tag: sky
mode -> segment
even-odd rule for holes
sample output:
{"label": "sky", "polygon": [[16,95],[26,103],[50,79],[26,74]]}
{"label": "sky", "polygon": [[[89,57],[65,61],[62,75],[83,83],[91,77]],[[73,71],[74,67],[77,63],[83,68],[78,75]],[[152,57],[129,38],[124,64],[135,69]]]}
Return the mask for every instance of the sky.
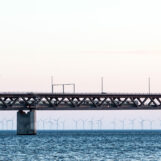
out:
{"label": "sky", "polygon": [[[161,93],[161,88],[160,84],[161,80],[160,74],[161,64],[160,62],[161,58],[161,23],[160,18],[161,12],[160,8],[161,4],[160,0],[112,0],[84,0],[80,1],[72,0],[61,0],[57,1],[49,0],[30,0],[26,1],[18,0],[6,0],[0,2],[0,92],[51,92],[50,78],[52,75],[55,83],[76,83],[76,92],[101,92],[101,77],[104,77],[104,92],[123,92],[144,93],[148,92],[148,77],[151,77],[151,92],[156,93]],[[72,87],[67,87],[64,92],[72,92]],[[54,92],[62,92],[62,89],[57,87]],[[136,111],[133,115],[137,115]]]}

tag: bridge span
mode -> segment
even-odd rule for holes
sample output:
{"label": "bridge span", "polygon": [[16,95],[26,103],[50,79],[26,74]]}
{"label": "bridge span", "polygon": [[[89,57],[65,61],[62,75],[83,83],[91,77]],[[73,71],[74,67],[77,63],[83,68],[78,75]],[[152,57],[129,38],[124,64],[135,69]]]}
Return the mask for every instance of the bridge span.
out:
{"label": "bridge span", "polygon": [[36,110],[157,110],[161,109],[161,94],[148,94],[116,93],[73,93],[75,94],[67,93],[63,94],[59,93],[55,94],[47,93],[0,93],[0,110],[17,110],[17,134],[25,135],[36,134],[36,128],[35,124],[36,116]]}
{"label": "bridge span", "polygon": [[0,93],[0,110],[32,110],[30,109],[39,110],[122,110],[120,109],[127,110],[138,110],[145,109],[149,110],[156,109],[161,109],[161,94],[141,94],[109,93],[84,93],[86,94],[78,93],[74,94],[68,93],[64,94],[36,93]]}

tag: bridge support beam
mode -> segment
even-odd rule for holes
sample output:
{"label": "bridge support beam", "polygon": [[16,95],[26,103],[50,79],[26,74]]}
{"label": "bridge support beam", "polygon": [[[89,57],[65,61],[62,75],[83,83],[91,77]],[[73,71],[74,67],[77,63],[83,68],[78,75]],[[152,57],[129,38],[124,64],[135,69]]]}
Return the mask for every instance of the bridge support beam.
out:
{"label": "bridge support beam", "polygon": [[36,135],[36,112],[35,110],[31,110],[27,112],[27,113],[21,110],[20,109],[17,113],[17,135]]}

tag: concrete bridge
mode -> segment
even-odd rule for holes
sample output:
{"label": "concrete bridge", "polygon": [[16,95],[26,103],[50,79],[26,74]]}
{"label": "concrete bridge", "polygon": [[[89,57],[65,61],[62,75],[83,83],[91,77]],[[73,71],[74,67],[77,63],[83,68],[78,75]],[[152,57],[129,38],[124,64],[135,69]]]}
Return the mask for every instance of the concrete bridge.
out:
{"label": "concrete bridge", "polygon": [[22,135],[31,135],[36,134],[36,128],[35,124],[36,116],[36,110],[156,110],[161,109],[161,94],[141,94],[109,93],[77,93],[73,94],[69,93],[62,94],[40,93],[0,93],[0,110],[17,110],[17,134]]}

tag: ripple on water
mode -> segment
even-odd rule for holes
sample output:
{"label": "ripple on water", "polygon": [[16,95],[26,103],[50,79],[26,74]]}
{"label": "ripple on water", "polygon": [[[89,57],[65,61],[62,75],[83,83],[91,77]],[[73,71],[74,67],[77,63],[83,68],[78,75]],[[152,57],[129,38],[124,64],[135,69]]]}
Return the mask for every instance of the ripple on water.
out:
{"label": "ripple on water", "polygon": [[103,131],[95,132],[89,132],[69,131],[67,132],[40,132],[35,136],[18,136],[12,132],[0,132],[0,160],[6,161],[13,160],[25,161],[27,160],[31,161],[42,160],[54,160],[73,161],[77,160],[82,161],[97,160],[102,161],[119,161],[139,160],[156,161],[161,160],[161,132],[134,132],[107,132]]}

